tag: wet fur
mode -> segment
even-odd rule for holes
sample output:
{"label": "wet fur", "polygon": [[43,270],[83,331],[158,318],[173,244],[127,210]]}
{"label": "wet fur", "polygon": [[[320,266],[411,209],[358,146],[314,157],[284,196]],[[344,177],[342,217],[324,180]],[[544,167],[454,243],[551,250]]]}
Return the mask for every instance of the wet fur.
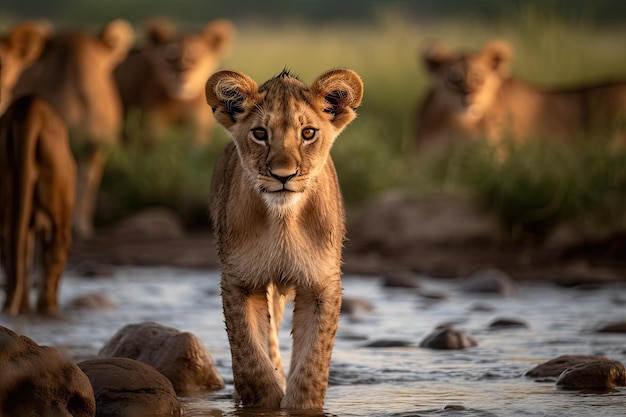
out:
{"label": "wet fur", "polygon": [[[333,70],[319,76],[310,87],[286,71],[260,86],[243,74],[231,71],[219,71],[208,80],[206,90],[207,100],[218,122],[228,130],[233,140],[215,167],[211,192],[210,210],[222,269],[221,289],[227,331],[231,348],[235,388],[243,404],[256,407],[279,408],[321,409],[324,403],[331,356],[341,303],[341,255],[345,232],[344,208],[335,170],[329,151],[336,137],[354,117],[362,96],[362,84],[358,76],[350,70]],[[292,358],[289,376],[285,379],[278,343],[278,333],[286,300],[293,295],[294,301]],[[318,128],[316,139],[310,142],[303,141],[303,128]],[[253,136],[254,128],[265,128],[269,139],[264,143]]]}

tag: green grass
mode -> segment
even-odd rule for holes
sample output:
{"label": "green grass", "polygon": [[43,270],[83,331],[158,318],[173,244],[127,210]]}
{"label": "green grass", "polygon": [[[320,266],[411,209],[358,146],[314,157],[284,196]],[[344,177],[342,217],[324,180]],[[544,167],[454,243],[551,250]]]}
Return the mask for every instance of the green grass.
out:
{"label": "green grass", "polygon": [[[624,227],[626,180],[624,153],[612,153],[601,147],[578,147],[546,146],[534,142],[512,153],[505,163],[494,163],[490,150],[481,146],[463,150],[453,149],[436,159],[415,158],[412,138],[415,109],[429,82],[419,60],[419,51],[425,40],[436,38],[454,47],[478,48],[494,37],[506,39],[516,48],[512,68],[515,76],[546,85],[559,85],[618,77],[626,78],[626,56],[623,52],[624,29],[595,27],[584,21],[569,22],[531,8],[510,12],[512,17],[488,24],[470,21],[423,24],[410,23],[397,16],[382,15],[378,23],[367,25],[341,25],[311,26],[301,21],[278,27],[240,25],[232,53],[221,66],[244,72],[260,83],[288,67],[307,83],[331,67],[349,67],[361,75],[365,86],[365,96],[357,118],[339,137],[332,151],[346,201],[351,208],[357,208],[387,190],[401,188],[417,195],[440,189],[472,195],[495,213],[509,236],[518,240],[534,234],[539,236],[559,222],[577,222],[586,227]],[[100,222],[110,222],[133,210],[150,205],[163,205],[179,211],[190,225],[201,223],[205,217],[211,174],[217,156],[228,140],[223,129],[216,127],[217,142],[200,151],[189,146],[181,135],[172,134],[151,150],[134,147],[115,149],[106,169],[99,213]]]}

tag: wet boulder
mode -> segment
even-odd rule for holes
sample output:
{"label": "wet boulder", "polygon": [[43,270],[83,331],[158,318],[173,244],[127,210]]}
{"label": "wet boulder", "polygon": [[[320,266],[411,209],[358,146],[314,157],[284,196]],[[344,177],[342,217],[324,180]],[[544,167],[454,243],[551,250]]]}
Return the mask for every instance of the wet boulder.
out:
{"label": "wet boulder", "polygon": [[152,322],[126,325],[112,337],[99,352],[98,356],[102,358],[122,357],[135,359],[152,366],[168,378],[178,394],[184,394],[201,389],[206,390],[217,390],[224,387],[224,380],[214,365],[212,358],[208,350],[198,337],[188,332],[181,332],[176,329]]}
{"label": "wet boulder", "polygon": [[389,271],[383,275],[382,286],[386,288],[394,288],[415,289],[420,288],[420,284],[418,275],[411,271],[407,270],[392,270],[394,271]]}
{"label": "wet boulder", "polygon": [[96,293],[94,292],[81,295],[74,298],[68,303],[67,308],[73,310],[113,310],[118,308],[117,304],[106,295],[101,293]]}
{"label": "wet boulder", "polygon": [[185,233],[182,220],[174,211],[163,207],[151,207],[133,214],[119,221],[109,232],[111,236],[120,239],[127,239],[131,240],[139,238],[158,239],[174,239],[183,237]]}
{"label": "wet boulder", "polygon": [[97,416],[119,416],[123,417],[138,416],[183,416],[184,407],[177,397],[172,385],[168,379],[151,366],[130,358],[107,358],[103,359],[93,359],[79,362],[78,365],[88,377],[92,384],[96,400]]}
{"label": "wet boulder", "polygon": [[619,322],[607,324],[601,327],[596,331],[599,333],[626,333],[626,321],[622,322]]}
{"label": "wet boulder", "polygon": [[465,331],[455,329],[450,326],[440,326],[422,340],[419,346],[423,348],[446,350],[464,349],[477,346],[477,343],[475,339]]}
{"label": "wet boulder", "polygon": [[518,291],[517,283],[509,275],[502,271],[495,269],[489,269],[485,270],[479,271],[468,276],[462,281],[461,290],[468,293],[473,293],[497,295],[503,297],[510,297],[516,295]]}
{"label": "wet boulder", "polygon": [[568,390],[575,390],[597,392],[601,393],[613,391],[617,386],[626,386],[626,369],[623,364],[617,361],[606,359],[597,360],[581,363],[565,370],[559,377],[556,383],[557,387]]}
{"label": "wet boulder", "polygon": [[526,376],[539,378],[554,377],[560,376],[566,369],[583,364],[600,360],[605,360],[605,356],[595,355],[563,355],[538,365],[525,373]]}
{"label": "wet boulder", "polygon": [[407,347],[413,345],[413,343],[409,341],[403,340],[383,339],[372,341],[362,346],[368,348],[396,348]]}
{"label": "wet boulder", "polygon": [[352,297],[348,297],[344,296],[342,299],[341,312],[342,314],[353,315],[357,315],[366,314],[372,312],[374,308],[373,304],[366,300],[361,298]]}
{"label": "wet boulder", "polygon": [[94,393],[89,380],[77,365],[63,358],[56,349],[39,345],[26,336],[19,336],[11,330],[0,326],[0,416],[39,417],[43,416],[58,417],[94,417],[96,412]]}
{"label": "wet boulder", "polygon": [[517,329],[525,328],[529,328],[529,325],[525,321],[517,319],[511,318],[497,318],[492,321],[489,325],[489,329],[493,330],[506,329],[510,329],[519,328]]}

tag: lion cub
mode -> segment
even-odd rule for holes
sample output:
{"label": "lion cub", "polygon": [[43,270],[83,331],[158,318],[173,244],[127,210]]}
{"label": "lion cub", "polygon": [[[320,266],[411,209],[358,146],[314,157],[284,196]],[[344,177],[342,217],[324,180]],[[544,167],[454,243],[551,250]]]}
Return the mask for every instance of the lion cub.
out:
{"label": "lion cub", "polygon": [[[206,85],[206,98],[217,121],[229,131],[233,141],[216,165],[212,183],[210,208],[222,270],[221,288],[226,327],[231,348],[234,385],[244,405],[256,407],[318,409],[323,407],[327,387],[329,368],[342,297],[340,265],[345,231],[344,209],[334,166],[329,152],[335,139],[346,125],[353,120],[362,98],[363,86],[358,74],[348,69],[337,69],[323,73],[309,87],[285,70],[260,86],[244,74],[231,71],[220,71],[211,76]],[[293,345],[290,372],[286,381],[283,372],[277,334],[283,315],[285,298],[295,291],[293,319]]]}
{"label": "lion cub", "polygon": [[45,100],[31,96],[25,96],[14,101],[0,119],[0,258],[6,278],[6,297],[3,308],[3,312],[13,315],[29,312],[30,269],[32,265],[35,240],[39,238],[42,242],[44,276],[38,293],[37,312],[44,314],[54,314],[58,311],[57,295],[60,278],[65,267],[71,243],[71,225],[75,196],[76,167],[70,148],[67,128],[59,115]]}
{"label": "lion cub", "polygon": [[423,103],[417,117],[416,141],[418,150],[448,143],[458,138],[485,138],[495,145],[507,138],[523,141],[529,138],[570,139],[593,133],[607,133],[626,143],[626,82],[619,82],[579,86],[567,89],[542,89],[510,76],[509,69],[514,49],[505,41],[494,39],[477,52],[453,53],[441,44],[430,44],[423,52],[423,61],[432,80],[432,86]]}
{"label": "lion cub", "polygon": [[[126,58],[114,71],[115,79],[121,95],[125,120],[124,135],[128,138],[136,134],[146,143],[150,143],[164,134],[168,128],[175,126],[187,128],[191,137],[196,145],[205,145],[208,141],[214,124],[212,115],[206,111],[204,88],[207,77],[216,70],[221,60],[227,53],[234,37],[235,27],[229,20],[217,19],[208,23],[200,30],[188,31],[178,30],[166,20],[152,20],[145,27],[145,44],[132,50]],[[132,132],[129,125],[133,116],[138,116],[138,132]]]}

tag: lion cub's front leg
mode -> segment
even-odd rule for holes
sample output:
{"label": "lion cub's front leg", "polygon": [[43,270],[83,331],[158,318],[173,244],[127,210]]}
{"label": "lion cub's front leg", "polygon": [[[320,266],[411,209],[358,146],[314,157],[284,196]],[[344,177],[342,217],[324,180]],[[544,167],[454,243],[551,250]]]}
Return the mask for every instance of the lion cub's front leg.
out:
{"label": "lion cub's front leg", "polygon": [[293,408],[318,409],[323,407],[327,386],[332,351],[340,313],[342,294],[341,278],[337,276],[329,279],[322,288],[296,288],[296,294],[293,321],[293,349],[286,394],[281,403],[282,408]]}
{"label": "lion cub's front leg", "polygon": [[223,275],[221,283],[223,307],[227,332],[231,350],[234,383],[241,401],[248,406],[267,408],[278,408],[284,395],[284,381],[282,371],[275,368],[271,361],[268,352],[271,326],[266,291],[254,291],[239,284],[237,277]]}

